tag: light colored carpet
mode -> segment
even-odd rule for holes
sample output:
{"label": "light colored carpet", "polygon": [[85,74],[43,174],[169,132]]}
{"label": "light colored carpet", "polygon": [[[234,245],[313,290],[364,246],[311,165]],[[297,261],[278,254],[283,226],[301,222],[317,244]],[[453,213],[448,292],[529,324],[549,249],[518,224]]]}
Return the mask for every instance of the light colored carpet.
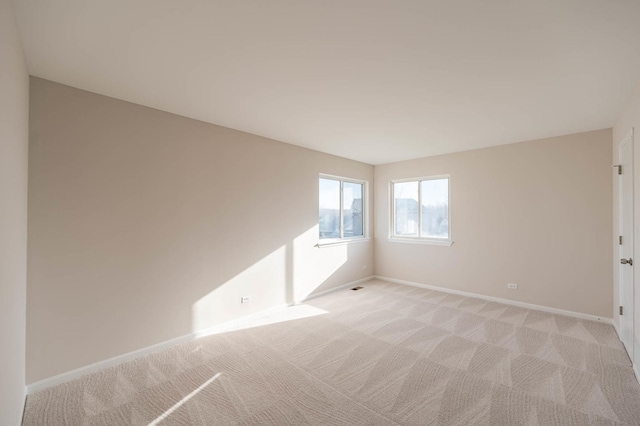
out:
{"label": "light colored carpet", "polygon": [[307,304],[327,312],[320,315],[206,337],[28,396],[23,425],[218,425],[235,424],[266,425],[340,424],[349,425],[592,425],[640,424],[640,387],[634,377],[628,356],[610,325],[514,307],[486,301],[371,280],[360,291],[342,290],[314,299]]}

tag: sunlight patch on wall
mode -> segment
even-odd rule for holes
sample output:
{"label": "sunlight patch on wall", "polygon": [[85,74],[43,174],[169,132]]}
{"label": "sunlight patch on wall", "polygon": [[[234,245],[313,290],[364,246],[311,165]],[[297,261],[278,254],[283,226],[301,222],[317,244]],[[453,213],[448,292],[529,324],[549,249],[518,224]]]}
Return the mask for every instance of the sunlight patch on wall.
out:
{"label": "sunlight patch on wall", "polygon": [[347,245],[339,245],[330,247],[320,248],[314,247],[318,241],[319,229],[317,224],[296,238],[293,243],[293,298],[297,303],[303,300],[317,289],[323,284],[340,268],[348,261],[348,252]]}
{"label": "sunlight patch on wall", "polygon": [[[198,331],[241,317],[259,312],[272,307],[286,304],[286,246],[283,245],[226,282],[218,286],[212,291],[197,301],[192,308],[192,331]],[[241,299],[246,296],[250,297],[249,303],[241,303]]]}
{"label": "sunlight patch on wall", "polygon": [[311,305],[301,304],[292,306],[283,306],[274,308],[232,321],[215,326],[195,334],[198,338],[207,336],[268,325],[318,316],[329,312]]}

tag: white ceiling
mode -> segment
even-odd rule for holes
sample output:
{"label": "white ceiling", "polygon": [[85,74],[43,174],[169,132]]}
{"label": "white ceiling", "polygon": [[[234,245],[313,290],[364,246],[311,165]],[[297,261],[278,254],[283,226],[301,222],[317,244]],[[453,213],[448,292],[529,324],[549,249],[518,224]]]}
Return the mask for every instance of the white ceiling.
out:
{"label": "white ceiling", "polygon": [[266,0],[14,0],[29,70],[33,75],[94,92],[372,164],[376,164],[546,137],[611,127],[633,89],[640,81],[640,0],[383,0],[342,1]]}

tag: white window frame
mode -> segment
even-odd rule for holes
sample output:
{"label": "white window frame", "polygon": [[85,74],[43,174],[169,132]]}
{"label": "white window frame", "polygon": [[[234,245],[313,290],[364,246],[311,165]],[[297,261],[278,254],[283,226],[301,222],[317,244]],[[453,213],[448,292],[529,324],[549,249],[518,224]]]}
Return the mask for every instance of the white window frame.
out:
{"label": "white window frame", "polygon": [[[451,207],[451,178],[449,174],[439,175],[427,176],[394,180],[390,181],[389,187],[390,213],[390,221],[388,241],[393,242],[434,245],[449,246],[453,244],[452,236]],[[412,236],[395,236],[395,208],[394,185],[397,183],[414,182],[418,182],[418,206],[422,205],[422,183],[420,182],[440,179],[448,179],[448,238],[424,237],[420,236],[422,229],[422,211],[420,207],[418,214],[418,223],[419,235],[414,237]]]}
{"label": "white window frame", "polygon": [[[318,231],[318,242],[315,246],[319,248],[344,244],[365,242],[370,240],[369,233],[369,202],[368,204],[369,185],[368,181],[345,177],[321,173],[318,175],[318,189],[317,193],[319,194],[319,179],[325,179],[336,180],[340,182],[340,215],[339,224],[341,237],[343,234],[343,204],[344,200],[343,193],[344,182],[358,184],[363,185],[363,198],[362,202],[363,208],[363,235],[361,236],[320,239]],[[319,206],[317,210],[319,212]]]}

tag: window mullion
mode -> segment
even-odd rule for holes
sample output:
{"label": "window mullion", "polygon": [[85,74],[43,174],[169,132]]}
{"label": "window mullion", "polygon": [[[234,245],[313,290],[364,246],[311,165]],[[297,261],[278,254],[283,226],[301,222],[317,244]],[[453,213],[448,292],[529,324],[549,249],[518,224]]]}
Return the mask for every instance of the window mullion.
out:
{"label": "window mullion", "polygon": [[391,237],[396,236],[395,222],[396,210],[395,189],[395,183],[391,181],[390,197],[391,195],[391,209],[390,213],[391,223],[391,231],[390,235],[393,236]]}
{"label": "window mullion", "polygon": [[422,194],[421,188],[422,184],[422,181],[418,181],[418,238],[422,237],[422,198],[421,200]]}
{"label": "window mullion", "polygon": [[343,206],[343,193],[344,181],[340,180],[340,238],[344,238],[344,228],[343,223],[344,219]]}

